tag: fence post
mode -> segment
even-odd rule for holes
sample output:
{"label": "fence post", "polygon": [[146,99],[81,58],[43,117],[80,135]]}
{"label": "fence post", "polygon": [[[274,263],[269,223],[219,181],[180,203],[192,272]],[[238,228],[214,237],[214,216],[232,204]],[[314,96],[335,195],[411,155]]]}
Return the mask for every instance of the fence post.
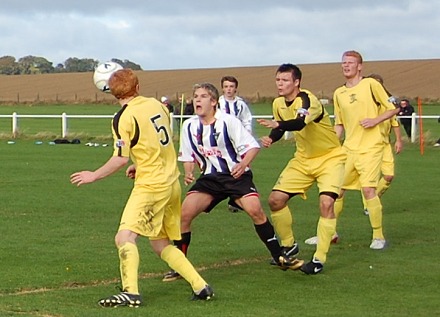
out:
{"label": "fence post", "polygon": [[65,112],[63,113],[62,114],[62,138],[66,138],[68,133],[68,127],[67,116]]}
{"label": "fence post", "polygon": [[18,120],[17,113],[15,112],[13,112],[12,117],[12,132],[13,138],[16,138],[18,131]]}
{"label": "fence post", "polygon": [[170,126],[171,134],[174,135],[174,114],[172,113],[170,113]]}
{"label": "fence post", "polygon": [[417,125],[416,118],[416,114],[414,111],[411,116],[411,143],[415,143],[416,139],[416,133]]}

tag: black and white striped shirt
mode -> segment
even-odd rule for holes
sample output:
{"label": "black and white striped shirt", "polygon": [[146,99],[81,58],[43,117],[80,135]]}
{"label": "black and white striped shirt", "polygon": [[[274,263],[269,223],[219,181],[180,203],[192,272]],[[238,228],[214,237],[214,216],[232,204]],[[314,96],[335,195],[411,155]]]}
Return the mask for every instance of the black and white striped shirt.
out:
{"label": "black and white striped shirt", "polygon": [[225,99],[223,95],[219,99],[218,107],[222,112],[230,114],[238,118],[246,129],[250,132],[252,132],[252,115],[247,104],[243,99],[239,97],[235,97],[234,101],[229,101]]}
{"label": "black and white striped shirt", "polygon": [[203,125],[200,121],[198,117],[192,117],[184,122],[181,130],[179,155],[178,160],[182,162],[196,162],[200,167],[203,174],[207,174],[230,173],[234,165],[241,161],[247,151],[253,148],[260,148],[259,144],[253,136],[245,128],[237,118],[231,115],[217,111],[215,115],[216,121],[209,125]]}

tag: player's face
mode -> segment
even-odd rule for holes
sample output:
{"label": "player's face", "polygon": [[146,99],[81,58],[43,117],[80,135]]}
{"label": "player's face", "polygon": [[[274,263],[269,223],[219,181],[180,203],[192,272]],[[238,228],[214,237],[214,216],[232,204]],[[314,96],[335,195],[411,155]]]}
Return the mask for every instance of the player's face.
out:
{"label": "player's face", "polygon": [[[284,97],[288,100],[293,100],[295,93],[298,88],[299,82],[299,80],[294,80],[291,72],[285,72],[283,73],[277,73],[276,76],[276,84],[279,96],[283,96]],[[291,99],[288,97],[292,97]]]}
{"label": "player's face", "polygon": [[224,80],[222,88],[224,96],[228,99],[233,99],[235,96],[237,88],[235,82],[225,81]]}
{"label": "player's face", "polygon": [[360,72],[362,68],[362,64],[359,63],[356,57],[352,56],[343,56],[342,63],[342,69],[344,77],[348,78],[352,78],[358,75]]}
{"label": "player's face", "polygon": [[209,93],[206,89],[202,88],[199,88],[194,91],[193,100],[193,102],[195,114],[199,116],[200,117],[207,117],[214,116],[215,112],[215,108],[217,104],[217,100],[213,100]]}

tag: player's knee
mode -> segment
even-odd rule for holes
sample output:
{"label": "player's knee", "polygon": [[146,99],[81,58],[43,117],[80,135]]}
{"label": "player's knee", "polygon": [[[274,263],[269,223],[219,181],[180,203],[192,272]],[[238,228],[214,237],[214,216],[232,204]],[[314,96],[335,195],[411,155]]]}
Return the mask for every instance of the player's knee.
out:
{"label": "player's knee", "polygon": [[189,226],[191,223],[194,217],[191,213],[187,212],[185,212],[182,208],[181,221],[182,226]]}
{"label": "player's knee", "polygon": [[272,212],[277,211],[281,209],[285,206],[285,202],[284,201],[279,199],[279,198],[273,196],[269,196],[268,201],[269,206]]}
{"label": "player's knee", "polygon": [[339,197],[336,193],[328,192],[323,192],[321,193],[320,194],[320,206],[321,216],[328,218],[334,218],[333,208],[335,200]]}
{"label": "player's knee", "polygon": [[128,242],[131,243],[136,244],[136,242],[137,234],[129,230],[125,230],[127,229],[118,231],[116,235],[115,236],[115,244],[117,248],[121,247],[123,245]]}
{"label": "player's knee", "polygon": [[320,202],[320,206],[321,214],[325,214],[329,213],[327,211],[331,210],[334,203],[334,201],[330,199],[321,199]]}
{"label": "player's knee", "polygon": [[248,214],[251,218],[255,225],[256,224],[262,224],[266,222],[267,218],[265,214],[262,209],[258,208],[259,209],[252,209],[247,211]]}
{"label": "player's knee", "polygon": [[388,183],[391,183],[393,181],[394,177],[395,176],[389,175],[383,175],[384,180]]}
{"label": "player's knee", "polygon": [[268,199],[268,203],[272,212],[275,212],[280,210],[286,207],[287,203],[291,197],[292,198],[299,193],[288,194],[288,193],[276,190],[273,190],[269,196]]}

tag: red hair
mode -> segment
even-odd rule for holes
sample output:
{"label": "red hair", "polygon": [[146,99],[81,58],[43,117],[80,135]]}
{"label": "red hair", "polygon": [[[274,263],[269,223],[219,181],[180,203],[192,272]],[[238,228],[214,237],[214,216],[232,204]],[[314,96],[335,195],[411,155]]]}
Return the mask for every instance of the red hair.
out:
{"label": "red hair", "polygon": [[354,57],[356,58],[359,64],[361,64],[363,63],[363,59],[360,53],[354,50],[349,50],[351,51],[347,51],[343,53],[343,57],[347,56]]}

